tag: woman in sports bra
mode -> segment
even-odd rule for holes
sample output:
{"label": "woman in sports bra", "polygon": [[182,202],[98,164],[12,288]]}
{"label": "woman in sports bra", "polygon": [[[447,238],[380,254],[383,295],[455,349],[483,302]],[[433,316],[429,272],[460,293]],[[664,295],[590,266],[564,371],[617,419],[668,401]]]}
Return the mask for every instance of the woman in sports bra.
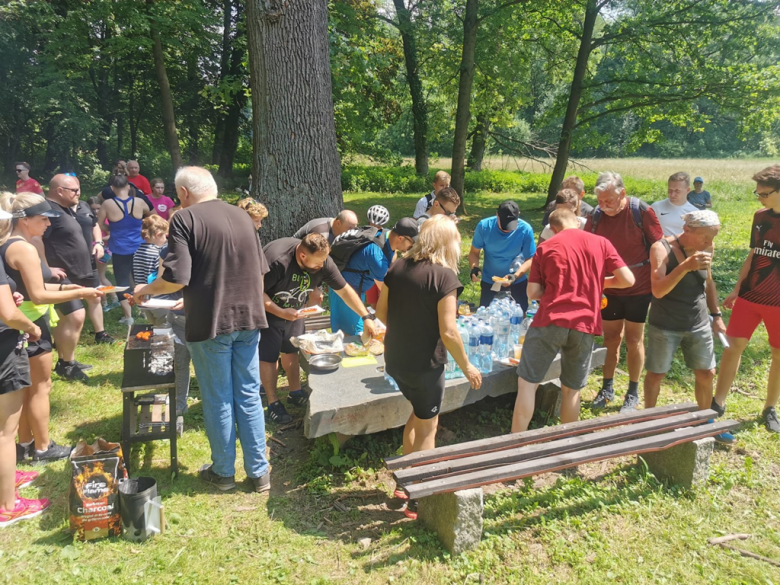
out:
{"label": "woman in sports bra", "polygon": [[71,453],[69,447],[60,446],[49,439],[49,396],[51,388],[52,355],[51,316],[55,314],[52,305],[78,299],[96,299],[103,295],[94,288],[85,288],[75,284],[60,284],[47,282],[51,277],[51,272],[31,243],[32,238],[42,237],[50,223],[49,218],[59,216],[42,196],[30,193],[11,194],[6,192],[0,196],[0,208],[12,214],[12,219],[0,220],[0,252],[8,277],[15,281],[18,291],[25,298],[19,310],[40,328],[41,334],[37,341],[27,343],[27,352],[29,357],[31,385],[25,388],[25,399],[18,431],[19,443],[17,450],[17,459],[42,461],[65,458]]}
{"label": "woman in sports bra", "polygon": [[[98,215],[98,224],[103,226],[106,219],[108,220],[109,246],[112,252],[112,258],[115,278],[117,286],[123,287],[132,285],[132,277],[133,255],[144,241],[141,235],[141,227],[143,218],[154,213],[143,200],[130,194],[130,185],[126,176],[119,174],[111,177],[110,185],[116,197],[107,200],[103,203]],[[133,324],[131,305],[125,300],[120,301],[124,315],[120,322],[129,326]]]}

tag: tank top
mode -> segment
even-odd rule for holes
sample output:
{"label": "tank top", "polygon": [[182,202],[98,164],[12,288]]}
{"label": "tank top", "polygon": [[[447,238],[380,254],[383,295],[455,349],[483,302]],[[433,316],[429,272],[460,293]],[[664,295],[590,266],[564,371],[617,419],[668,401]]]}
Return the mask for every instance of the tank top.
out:
{"label": "tank top", "polygon": [[[10,245],[18,241],[23,241],[22,237],[14,237],[5,242],[0,248],[0,252],[7,276],[16,283],[16,291],[23,295],[26,302],[31,300],[22,276],[20,272],[10,267],[6,259],[7,251]],[[41,259],[40,263],[44,283],[48,283],[52,281],[52,273],[49,267]]]}
{"label": "tank top", "polygon": [[134,204],[135,198],[121,199],[116,196],[113,200],[124,214],[121,220],[115,222],[109,221],[110,229],[109,247],[114,254],[125,255],[133,255],[144,241],[141,235],[142,219],[138,219],[133,216]]}
{"label": "tank top", "polygon": [[[649,314],[648,323],[660,329],[672,331],[690,331],[708,325],[709,317],[705,291],[707,275],[706,269],[693,272],[688,272],[676,286],[662,298],[653,297]],[[680,264],[668,241],[665,238],[660,240],[668,255],[667,270],[667,275]],[[683,255],[687,258],[686,253],[682,251]]]}

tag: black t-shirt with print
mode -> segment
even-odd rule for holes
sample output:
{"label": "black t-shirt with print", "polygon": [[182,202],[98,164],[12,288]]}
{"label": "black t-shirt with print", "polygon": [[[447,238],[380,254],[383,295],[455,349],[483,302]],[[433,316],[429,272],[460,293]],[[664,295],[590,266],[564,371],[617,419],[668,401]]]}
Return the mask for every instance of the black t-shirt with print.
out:
{"label": "black t-shirt with print", "polygon": [[51,223],[44,234],[43,238],[48,266],[64,269],[69,277],[81,280],[91,277],[95,269],[94,259],[92,255],[93,229],[97,222],[97,217],[88,204],[84,201],[79,201],[75,209],[64,207],[52,200],[48,200],[53,209],[63,213],[60,217],[50,218]]}
{"label": "black t-shirt with print", "polygon": [[429,371],[447,363],[446,350],[440,338],[438,316],[438,302],[454,290],[458,296],[464,289],[457,276],[451,269],[426,261],[417,262],[402,257],[392,264],[383,282],[388,288],[388,302],[387,331],[385,341],[385,360],[388,367],[412,373]]}
{"label": "black t-shirt with print", "polygon": [[[295,258],[295,250],[301,240],[294,238],[282,238],[271,242],[264,247],[264,253],[269,264],[269,270],[264,277],[264,289],[273,302],[282,308],[288,308],[299,309],[307,305],[309,294],[323,282],[327,283],[332,290],[340,290],[346,286],[346,282],[329,255],[321,270],[310,272],[301,269]],[[269,313],[269,321],[281,319]]]}

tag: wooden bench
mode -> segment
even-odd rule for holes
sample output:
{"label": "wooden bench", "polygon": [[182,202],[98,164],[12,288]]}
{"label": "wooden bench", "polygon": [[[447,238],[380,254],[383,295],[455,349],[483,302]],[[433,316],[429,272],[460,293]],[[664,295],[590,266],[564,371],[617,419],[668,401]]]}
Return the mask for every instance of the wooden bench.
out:
{"label": "wooden bench", "polygon": [[387,458],[385,464],[410,498],[418,500],[418,518],[438,533],[446,548],[456,554],[477,546],[481,537],[483,495],[481,486],[520,479],[583,464],[622,456],[642,454],[649,468],[659,479],[692,487],[706,480],[714,443],[713,436],[738,427],[738,422],[731,420],[711,422],[717,415],[713,410],[700,411],[695,403],[685,403],[613,415],[432,449],[407,455]]}

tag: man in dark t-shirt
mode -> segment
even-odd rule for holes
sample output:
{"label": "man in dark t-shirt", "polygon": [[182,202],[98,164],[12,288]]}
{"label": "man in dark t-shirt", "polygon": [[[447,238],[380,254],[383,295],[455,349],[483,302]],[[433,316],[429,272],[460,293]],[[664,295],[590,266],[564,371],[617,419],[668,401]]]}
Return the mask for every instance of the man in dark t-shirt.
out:
{"label": "man in dark t-shirt", "polygon": [[729,346],[723,350],[712,408],[722,416],[725,411],[725,403],[740,364],[741,357],[758,325],[763,321],[767,331],[772,360],[767,380],[767,394],[762,416],[763,421],[768,431],[780,434],[780,423],[776,409],[780,394],[780,164],[763,169],[752,177],[756,184],[755,194],[763,208],[755,213],[750,237],[750,251],[742,267],[735,287],[722,303],[724,307],[732,310],[726,333]]}
{"label": "man in dark t-shirt", "polygon": [[200,478],[224,491],[234,488],[236,427],[243,451],[245,471],[255,491],[270,490],[270,473],[265,451],[265,423],[259,392],[260,388],[258,354],[259,331],[268,326],[264,304],[263,276],[269,269],[250,217],[245,211],[218,199],[217,186],[210,172],[200,167],[183,167],[177,172],[175,182],[182,209],[172,217],[169,232],[169,249],[162,276],[150,284],[136,286],[135,303],[144,303],[150,295],[168,294],[183,290],[186,320],[185,335],[200,386],[206,433],[210,443],[212,464],[202,466]]}
{"label": "man in dark t-shirt", "polygon": [[[573,175],[566,178],[562,183],[559,192],[565,189],[571,189],[578,193],[580,201],[580,216],[586,218],[593,212],[594,208],[583,199],[585,195],[585,187],[584,182],[580,177]],[[554,201],[548,206],[542,221],[542,225],[545,226],[549,224],[549,217],[552,211],[556,210],[556,205]]]}
{"label": "man in dark t-shirt", "polygon": [[264,278],[264,292],[265,306],[268,317],[268,328],[263,332],[259,347],[261,380],[267,395],[269,417],[275,422],[284,424],[292,420],[277,396],[278,361],[281,352],[282,364],[287,375],[290,393],[288,400],[293,404],[299,405],[305,403],[307,396],[300,388],[299,359],[298,351],[289,340],[304,333],[306,316],[299,311],[309,305],[311,293],[324,283],[364,320],[367,330],[373,334],[373,317],[364,306],[357,294],[347,283],[330,257],[330,247],[324,234],[312,233],[300,240],[293,238],[283,238],[270,243],[263,249],[270,267]]}
{"label": "man in dark t-shirt", "polygon": [[328,244],[332,244],[336,237],[349,230],[354,229],[358,226],[359,222],[356,214],[350,210],[343,210],[334,218],[320,218],[314,219],[308,222],[293,234],[293,238],[301,240],[305,236],[312,233],[318,233],[326,236]]}

